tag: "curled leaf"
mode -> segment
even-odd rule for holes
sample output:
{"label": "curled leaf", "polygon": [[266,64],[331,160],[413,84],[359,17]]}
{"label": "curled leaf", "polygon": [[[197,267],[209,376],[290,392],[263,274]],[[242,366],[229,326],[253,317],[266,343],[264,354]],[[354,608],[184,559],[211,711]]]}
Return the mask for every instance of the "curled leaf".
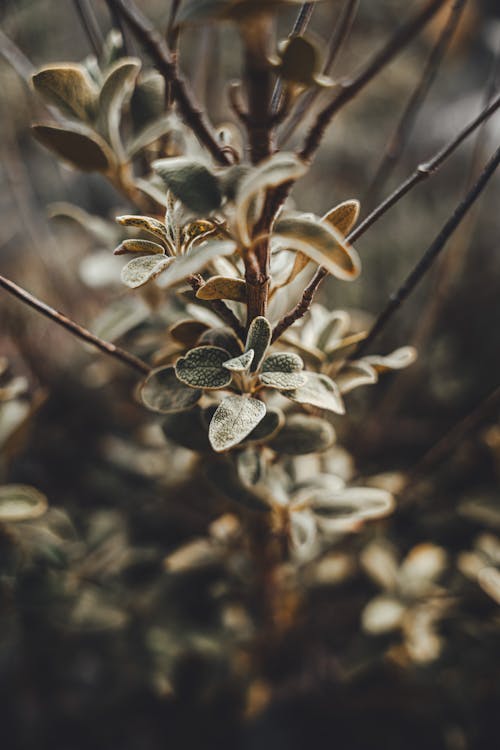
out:
{"label": "curled leaf", "polygon": [[338,385],[327,376],[321,373],[305,372],[306,382],[295,390],[284,393],[287,398],[297,403],[310,405],[320,409],[325,409],[338,414],[345,414],[345,409]]}
{"label": "curled leaf", "polygon": [[170,244],[170,240],[166,229],[165,224],[151,217],[135,215],[124,215],[116,217],[117,224],[124,226],[137,228],[152,234],[163,241],[168,247]]}
{"label": "curled leaf", "polygon": [[322,217],[322,221],[327,222],[340,232],[344,236],[348,235],[355,224],[358,218],[360,210],[360,204],[358,200],[352,199],[343,202],[339,204]]}
{"label": "curled leaf", "polygon": [[91,121],[95,113],[98,93],[97,87],[85,68],[78,64],[62,64],[46,66],[33,75],[32,80],[34,88],[50,104],[54,105],[64,114],[86,121]]}
{"label": "curled leaf", "polygon": [[207,300],[219,300],[226,299],[241,302],[246,302],[246,285],[245,280],[222,276],[214,276],[209,279],[196,293],[197,298]]}
{"label": "curled leaf", "polygon": [[248,436],[264,417],[266,413],[266,407],[263,402],[253,398],[239,395],[230,396],[223,400],[217,409],[210,423],[209,432],[209,439],[213,449],[217,452],[225,451],[241,442],[244,438]]}
{"label": "curled leaf", "polygon": [[106,137],[121,160],[125,157],[120,135],[120,124],[122,108],[126,97],[131,91],[133,84],[141,66],[140,60],[135,58],[120,58],[107,73],[99,97],[99,122],[100,130]]}
{"label": "curled leaf", "polygon": [[148,255],[159,254],[164,254],[164,248],[158,244],[150,241],[138,239],[131,239],[129,240],[125,240],[116,247],[114,251],[114,255],[120,255],[132,253],[147,253]]}
{"label": "curled leaf", "polygon": [[211,346],[202,346],[191,350],[183,357],[178,360],[175,366],[175,371],[179,380],[189,386],[195,388],[218,389],[228,386],[232,378],[231,373],[222,366],[230,357],[229,353],[223,349]]}
{"label": "curled leaf", "polygon": [[415,362],[417,355],[416,349],[411,346],[406,346],[400,348],[385,356],[377,355],[371,355],[364,357],[362,361],[372,366],[377,372],[381,373],[388,370],[403,369]]}
{"label": "curled leaf", "polygon": [[47,497],[31,486],[19,484],[11,484],[9,485],[0,486],[0,522],[15,522],[34,519],[42,515],[46,512],[48,505]]}
{"label": "curled leaf", "polygon": [[158,413],[171,413],[184,411],[192,408],[202,396],[201,390],[188,387],[182,384],[177,377],[173,366],[155,369],[146,378],[140,388],[141,399],[145,406]]}
{"label": "curled leaf", "polygon": [[336,382],[341,394],[345,394],[362,385],[373,384],[377,382],[378,378],[376,370],[369,364],[362,360],[345,363],[340,371],[335,377]]}
{"label": "curled leaf", "polygon": [[217,177],[201,162],[189,157],[174,157],[155,161],[152,166],[164,181],[169,190],[191,211],[201,213],[208,213],[220,207],[222,200],[222,194]]}

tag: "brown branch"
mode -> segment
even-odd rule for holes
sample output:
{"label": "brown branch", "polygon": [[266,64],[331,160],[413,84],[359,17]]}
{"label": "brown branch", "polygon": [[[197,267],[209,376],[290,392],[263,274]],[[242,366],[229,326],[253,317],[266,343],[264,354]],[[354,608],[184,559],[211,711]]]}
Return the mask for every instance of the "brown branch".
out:
{"label": "brown branch", "polygon": [[167,87],[171,88],[172,94],[186,123],[219,164],[228,166],[231,162],[226,152],[222,149],[204,113],[195,101],[192,94],[183,78],[178,73],[176,64],[166,44],[160,35],[148,20],[131,0],[109,0],[114,8],[120,13],[135,35],[145,48],[159,71],[165,79]]}
{"label": "brown branch", "polygon": [[[228,326],[232,328],[240,340],[243,342],[245,341],[245,330],[236,316],[230,308],[225,304],[223,300],[211,300],[210,305],[214,311]],[[204,283],[203,277],[198,274],[193,274],[187,279],[195,293]]]}
{"label": "brown branch", "polygon": [[349,102],[408,45],[411,41],[440,9],[446,0],[428,0],[424,8],[410,18],[360,72],[351,79],[344,80],[339,83],[340,89],[335,97],[319,114],[307,136],[300,155],[305,160],[311,160],[318,149],[325,133],[334,116],[343,106]]}
{"label": "brown branch", "polygon": [[[402,199],[417,184],[436,173],[449,156],[460,146],[465,139],[475,131],[491,116],[500,108],[500,95],[499,93],[483,111],[469,123],[444,147],[426,162],[420,164],[409,177],[397,188],[377,207],[347,236],[347,240],[352,243],[361,236],[394,205]],[[328,272],[325,268],[320,266],[317,270],[303,294],[303,298],[278,323],[273,334],[273,340],[277,340],[285,330],[308,311],[314,295]]]}
{"label": "brown branch", "polygon": [[89,0],[74,0],[75,7],[90,44],[91,47],[97,58],[99,58],[101,54],[104,40],[92,6]]}
{"label": "brown branch", "polygon": [[418,115],[428,93],[435,79],[450,43],[460,20],[467,0],[455,0],[451,9],[447,20],[431,51],[418,82],[409,99],[401,117],[390,139],[368,190],[371,206],[375,203],[378,196],[404,150],[410,137]]}
{"label": "brown branch", "polygon": [[150,373],[150,368],[145,362],[126,351],[109,342],[101,339],[66,316],[38,299],[10,280],[0,275],[0,286],[8,292],[46,317],[50,319],[90,345],[94,346],[104,353],[114,358],[144,375]]}
{"label": "brown branch", "polygon": [[[311,19],[314,8],[314,3],[310,2],[304,2],[300,7],[292,29],[289,35],[289,38],[302,35],[306,30]],[[280,77],[276,82],[272,96],[271,103],[271,113],[276,113],[280,108],[283,92],[283,83]]]}
{"label": "brown branch", "polygon": [[35,70],[35,66],[31,62],[6,34],[0,29],[0,54],[12,67],[20,77],[24,81],[29,84],[32,75]]}
{"label": "brown branch", "polygon": [[478,179],[447,221],[433,242],[407,277],[395,294],[391,295],[388,303],[378,317],[365,339],[359,343],[350,358],[357,358],[370,346],[425,275],[441,252],[452,235],[481,194],[492,177],[500,162],[500,146],[486,166]]}

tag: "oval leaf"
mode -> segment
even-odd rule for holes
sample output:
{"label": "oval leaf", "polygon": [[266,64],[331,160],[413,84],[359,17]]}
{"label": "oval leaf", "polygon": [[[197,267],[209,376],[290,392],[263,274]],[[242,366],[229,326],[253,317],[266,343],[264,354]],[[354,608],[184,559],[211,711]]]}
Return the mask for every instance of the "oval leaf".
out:
{"label": "oval leaf", "polygon": [[195,388],[218,389],[228,386],[232,378],[231,373],[222,366],[231,357],[226,350],[217,347],[207,346],[202,346],[191,350],[183,357],[178,360],[175,366],[175,371],[179,380],[187,385]]}
{"label": "oval leaf", "polygon": [[338,414],[345,414],[345,409],[339,388],[336,383],[327,376],[321,373],[305,372],[306,382],[301,386],[292,391],[283,394],[288,398],[297,403],[310,405],[320,409],[328,410]]}
{"label": "oval leaf", "polygon": [[306,380],[305,374],[301,372],[262,372],[260,376],[260,380],[265,386],[279,390],[286,390],[295,389],[305,384]]}
{"label": "oval leaf", "polygon": [[319,51],[315,44],[302,36],[297,35],[291,37],[281,44],[279,53],[280,61],[278,65],[280,75],[284,80],[307,87],[315,85],[326,86],[332,86],[334,82],[330,79],[320,74],[321,63]]}
{"label": "oval leaf", "polygon": [[133,227],[140,229],[153,235],[162,240],[164,244],[168,247],[170,246],[170,240],[164,223],[150,217],[135,215],[124,215],[116,217],[116,222],[122,226]]}
{"label": "oval leaf", "polygon": [[259,423],[248,435],[242,442],[243,444],[252,443],[261,443],[266,442],[273,438],[283,426],[285,422],[285,418],[284,414],[281,410],[273,409],[268,409],[264,417]]}
{"label": "oval leaf", "polygon": [[32,80],[35,89],[48,103],[54,105],[64,114],[83,120],[90,121],[95,113],[98,93],[97,88],[87,71],[83,66],[76,64],[63,64],[65,65],[49,66],[43,68],[33,75]]}
{"label": "oval leaf", "polygon": [[360,204],[358,200],[352,199],[341,203],[329,211],[322,219],[322,221],[328,222],[344,236],[348,235],[355,224],[358,218],[360,210]]}
{"label": "oval leaf", "polygon": [[174,367],[170,366],[163,368],[159,368],[151,372],[141,385],[140,390],[141,399],[145,406],[151,410],[160,413],[169,413],[185,411],[192,408],[202,396],[202,391],[185,386],[178,380]]}
{"label": "oval leaf", "polygon": [[286,423],[275,438],[270,442],[270,446],[277,452],[293,455],[299,455],[324,451],[332,445],[335,439],[335,430],[325,419],[299,414],[288,416]]}
{"label": "oval leaf", "polygon": [[213,449],[217,452],[225,451],[241,442],[256,427],[266,414],[266,406],[262,401],[244,396],[237,395],[227,397],[218,407],[210,423],[209,430],[209,439]]}
{"label": "oval leaf", "polygon": [[31,486],[18,484],[0,486],[0,522],[14,522],[28,520],[36,518],[42,515],[46,512],[48,505],[47,497]]}
{"label": "oval leaf", "polygon": [[262,368],[262,372],[274,372],[293,373],[300,372],[304,367],[304,362],[300,356],[292,352],[278,352],[272,354],[263,361]]}
{"label": "oval leaf", "polygon": [[194,347],[203,333],[209,329],[209,327],[206,323],[192,319],[188,319],[184,320],[181,320],[174,324],[169,329],[169,333],[174,340],[180,344],[189,348]]}
{"label": "oval leaf", "polygon": [[222,200],[222,194],[217,177],[201,162],[188,157],[176,157],[154,161],[152,166],[175,196],[191,211],[199,213],[208,213],[220,207]]}
{"label": "oval leaf", "polygon": [[134,258],[126,264],[122,270],[121,275],[122,282],[130,288],[138,288],[156,278],[168,268],[168,267],[175,259],[170,257],[155,255]]}
{"label": "oval leaf", "polygon": [[108,171],[115,161],[112,151],[103,139],[90,129],[82,125],[70,124],[64,126],[46,125],[33,125],[33,133],[37,140],[56,154],[74,166],[83,171],[95,171],[104,172]]}
{"label": "oval leaf", "polygon": [[394,508],[394,499],[390,492],[378,488],[368,487],[348,487],[337,492],[321,491],[311,497],[310,504],[315,511],[331,518],[356,518],[361,519],[376,518],[384,516]]}
{"label": "oval leaf", "polygon": [[148,255],[157,254],[164,254],[165,250],[161,245],[147,240],[135,239],[128,240],[124,240],[114,251],[114,255],[120,255],[132,253],[147,253]]}
{"label": "oval leaf", "polygon": [[258,370],[260,366],[271,341],[272,333],[272,329],[268,320],[262,316],[257,316],[252,322],[249,328],[245,348],[245,352],[252,348],[254,351],[254,357],[250,371],[254,372]]}
{"label": "oval leaf", "polygon": [[207,282],[196,292],[196,297],[205,300],[220,300],[227,299],[239,302],[246,302],[246,285],[245,280],[222,276],[215,276],[207,280]]}
{"label": "oval leaf", "polygon": [[108,71],[99,96],[99,129],[108,140],[122,161],[124,154],[120,133],[120,124],[122,108],[126,97],[131,91],[133,84],[141,66],[140,60],[135,58],[122,58]]}

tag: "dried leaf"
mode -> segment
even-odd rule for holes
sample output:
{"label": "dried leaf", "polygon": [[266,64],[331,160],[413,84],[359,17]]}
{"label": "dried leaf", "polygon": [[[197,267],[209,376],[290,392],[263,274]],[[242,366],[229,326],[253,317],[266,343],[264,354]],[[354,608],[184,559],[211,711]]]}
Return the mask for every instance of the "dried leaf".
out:
{"label": "dried leaf", "polygon": [[241,302],[246,302],[246,285],[245,280],[222,276],[213,276],[196,292],[196,297],[205,300],[221,300],[226,299]]}
{"label": "dried leaf", "polygon": [[223,367],[224,362],[230,359],[230,355],[226,350],[211,346],[200,346],[190,351],[176,362],[175,371],[179,380],[187,385],[195,388],[218,389],[226,387],[230,384],[232,377],[230,372]]}
{"label": "dried leaf", "polygon": [[220,207],[222,200],[222,194],[217,177],[201,162],[189,157],[175,157],[155,161],[152,165],[155,171],[161,176],[169,190],[190,210],[197,213],[209,213]]}
{"label": "dried leaf", "polygon": [[347,236],[355,224],[358,218],[360,210],[360,204],[358,200],[352,199],[343,202],[339,204],[322,217],[322,221],[327,222],[337,229],[343,236]]}
{"label": "dried leaf", "polygon": [[69,124],[63,126],[41,125],[33,125],[33,133],[37,140],[57,155],[82,171],[93,171],[106,172],[114,165],[115,159],[111,150],[104,140],[91,129],[83,125]]}
{"label": "dried leaf", "polygon": [[80,120],[91,121],[95,114],[98,95],[97,87],[84,67],[78,64],[65,64],[45,67],[33,75],[32,80],[35,89],[48,103],[56,106],[63,114],[75,117]]}
{"label": "dried leaf", "polygon": [[249,328],[245,348],[245,352],[252,348],[254,351],[254,357],[251,368],[251,372],[256,372],[259,368],[262,362],[271,340],[272,334],[272,329],[268,320],[262,316],[257,316],[252,322]]}
{"label": "dried leaf", "polygon": [[333,428],[326,420],[308,415],[295,414],[288,417],[284,426],[275,438],[270,442],[270,446],[277,452],[292,455],[299,455],[324,451],[332,445],[335,439],[335,432]]}
{"label": "dried leaf", "polygon": [[202,396],[202,391],[185,386],[180,382],[176,375],[175,368],[170,366],[153,370],[143,382],[140,388],[141,401],[151,410],[160,413],[166,413],[181,412],[192,408]]}
{"label": "dried leaf", "polygon": [[292,391],[286,392],[283,394],[291,400],[297,403],[310,405],[320,409],[325,409],[338,414],[345,414],[345,409],[339,389],[336,383],[327,376],[321,373],[306,372],[306,382],[301,386]]}
{"label": "dried leaf", "polygon": [[175,259],[162,255],[152,255],[150,256],[143,256],[135,258],[130,261],[123,267],[121,275],[122,282],[130,288],[135,289],[155,279],[162,274]]}
{"label": "dried leaf", "polygon": [[165,252],[164,247],[158,244],[147,240],[135,239],[128,240],[125,240],[116,247],[114,251],[114,255],[120,255],[132,253],[145,253],[149,255],[158,254],[164,255]]}
{"label": "dried leaf", "polygon": [[210,423],[209,432],[209,439],[213,449],[217,452],[225,451],[241,442],[244,438],[248,436],[251,432],[264,417],[266,413],[266,405],[261,401],[246,396],[237,395],[230,396],[223,400],[217,409]]}
{"label": "dried leaf", "polygon": [[11,484],[9,485],[0,486],[0,522],[15,522],[34,519],[42,515],[46,512],[48,505],[47,497],[31,486],[19,484]]}
{"label": "dried leaf", "polygon": [[149,233],[162,240],[162,241],[168,248],[170,245],[170,240],[164,223],[150,217],[135,215],[124,215],[116,217],[116,222],[122,226],[133,227],[137,228]]}
{"label": "dried leaf", "polygon": [[254,350],[250,349],[237,357],[230,359],[223,363],[223,367],[231,371],[238,372],[247,372],[249,369],[254,357]]}

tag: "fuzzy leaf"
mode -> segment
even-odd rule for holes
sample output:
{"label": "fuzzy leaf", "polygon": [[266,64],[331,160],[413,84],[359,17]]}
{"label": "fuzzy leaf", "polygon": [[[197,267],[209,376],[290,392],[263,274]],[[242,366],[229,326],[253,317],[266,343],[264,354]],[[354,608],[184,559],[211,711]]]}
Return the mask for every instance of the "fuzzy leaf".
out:
{"label": "fuzzy leaf", "polygon": [[322,221],[328,222],[344,236],[348,235],[358,218],[360,210],[360,205],[359,201],[352,199],[341,203],[329,211],[322,219]]}
{"label": "fuzzy leaf", "polygon": [[270,446],[277,452],[293,455],[297,455],[320,452],[324,451],[332,445],[335,439],[335,433],[333,427],[324,419],[301,414],[295,414],[288,417],[286,423],[275,438],[270,442]]}
{"label": "fuzzy leaf", "polygon": [[0,486],[0,522],[15,522],[33,519],[42,515],[46,512],[48,505],[47,498],[41,493],[31,486],[19,484],[12,484],[8,485]]}
{"label": "fuzzy leaf", "polygon": [[201,410],[197,405],[190,410],[167,415],[162,423],[162,429],[166,437],[178,445],[193,451],[200,452],[211,452],[211,447],[208,438],[208,428]]}
{"label": "fuzzy leaf", "polygon": [[185,320],[181,320],[175,323],[170,327],[168,332],[173,339],[180,344],[189,348],[194,347],[203,333],[209,329],[208,324],[192,319],[187,319]]}
{"label": "fuzzy leaf", "polygon": [[187,385],[195,388],[218,389],[228,386],[232,378],[231,373],[223,367],[223,363],[230,359],[229,353],[225,350],[217,347],[203,346],[191,350],[176,362],[175,371],[179,380]]}
{"label": "fuzzy leaf", "polygon": [[199,272],[211,261],[215,258],[221,256],[232,255],[236,248],[236,244],[230,240],[225,241],[211,240],[205,242],[201,245],[194,248],[185,255],[177,257],[176,261],[165,275],[162,276],[160,284],[161,288],[166,288],[175,284],[191,275]]}
{"label": "fuzzy leaf", "polygon": [[256,372],[260,366],[271,341],[272,333],[272,329],[268,320],[262,316],[257,316],[252,322],[249,328],[245,348],[245,352],[252,348],[254,351],[254,357],[251,368],[251,372]]}
{"label": "fuzzy leaf", "polygon": [[260,376],[260,380],[265,386],[279,390],[288,390],[295,389],[305,384],[306,380],[305,374],[301,372],[262,372]]}
{"label": "fuzzy leaf", "polygon": [[246,285],[245,280],[222,276],[215,276],[207,280],[207,281],[196,293],[197,298],[208,300],[221,300],[226,299],[241,302],[246,302]]}
{"label": "fuzzy leaf", "polygon": [[270,157],[252,169],[250,173],[240,183],[236,198],[237,208],[235,220],[239,235],[246,246],[250,244],[249,210],[252,202],[260,192],[272,187],[282,184],[290,180],[295,180],[302,176],[307,170],[305,163],[292,153],[280,152]]}
{"label": "fuzzy leaf", "polygon": [[151,217],[135,215],[123,215],[116,217],[116,222],[122,226],[133,227],[140,229],[153,235],[161,239],[168,247],[170,243],[165,224]]}
{"label": "fuzzy leaf", "polygon": [[198,213],[209,213],[220,207],[222,200],[222,194],[217,177],[201,162],[189,157],[176,157],[154,161],[152,167],[162,178],[167,186],[172,192],[188,209]]}
{"label": "fuzzy leaf", "polygon": [[262,401],[244,396],[236,395],[230,396],[223,400],[217,409],[210,423],[209,432],[209,439],[213,449],[217,452],[225,451],[241,442],[259,423],[265,417],[266,407]]}
{"label": "fuzzy leaf", "polygon": [[91,121],[95,113],[98,94],[97,87],[83,66],[76,64],[63,64],[65,65],[49,66],[43,68],[33,75],[32,80],[35,90],[50,104],[54,105],[64,114],[86,121]]}
{"label": "fuzzy leaf", "polygon": [[293,373],[300,372],[304,367],[304,363],[300,356],[292,352],[278,352],[272,354],[263,361],[262,366],[262,372],[274,372]]}
{"label": "fuzzy leaf", "polygon": [[283,426],[285,422],[285,416],[281,410],[273,409],[268,409],[264,417],[259,423],[248,435],[242,442],[243,444],[252,443],[261,443],[266,442],[273,438]]}
{"label": "fuzzy leaf", "polygon": [[369,364],[361,360],[359,361],[349,362],[344,365],[339,373],[334,377],[339,388],[341,394],[345,394],[362,385],[373,384],[377,382],[378,378],[376,370]]}
{"label": "fuzzy leaf", "polygon": [[147,253],[148,255],[159,254],[164,255],[165,252],[163,247],[156,243],[150,241],[138,239],[129,239],[122,242],[114,249],[114,255],[120,255],[132,253]]}
{"label": "fuzzy leaf", "polygon": [[215,346],[225,349],[234,357],[239,357],[243,351],[243,347],[240,341],[235,334],[233,330],[227,327],[219,327],[217,328],[211,328],[205,331],[200,338],[199,344]]}
{"label": "fuzzy leaf", "polygon": [[247,372],[249,369],[254,357],[254,349],[249,349],[238,357],[230,359],[223,363],[223,367],[231,371],[236,372]]}
{"label": "fuzzy leaf", "polygon": [[159,368],[151,372],[144,381],[140,389],[141,398],[144,405],[153,411],[161,413],[167,413],[180,412],[192,408],[202,396],[202,390],[194,389],[183,385],[176,376],[175,368],[170,366],[163,368]]}
{"label": "fuzzy leaf", "polygon": [[150,255],[134,258],[123,267],[121,274],[121,279],[124,284],[130,288],[134,289],[142,286],[162,274],[175,259],[161,255]]}
{"label": "fuzzy leaf", "polygon": [[64,126],[46,125],[33,125],[33,133],[37,140],[57,155],[82,171],[95,171],[104,172],[108,171],[115,161],[113,153],[103,139],[91,129],[83,125],[69,124]]}
{"label": "fuzzy leaf", "polygon": [[345,414],[345,409],[339,389],[336,383],[327,376],[321,373],[305,372],[306,382],[301,386],[292,391],[283,394],[288,398],[297,403],[310,405],[320,409],[325,409],[338,414]]}
{"label": "fuzzy leaf", "polygon": [[132,58],[122,58],[108,71],[99,96],[99,125],[101,131],[109,141],[121,161],[124,157],[124,153],[120,135],[120,125],[122,109],[126,97],[130,92],[141,65],[140,59]]}
{"label": "fuzzy leaf", "polygon": [[323,266],[334,276],[343,280],[353,280],[360,274],[360,262],[357,253],[345,240],[341,233],[328,223],[322,222],[317,218],[298,213],[290,214],[276,222],[273,233],[276,240],[282,241],[287,246],[305,254],[317,264]]}

